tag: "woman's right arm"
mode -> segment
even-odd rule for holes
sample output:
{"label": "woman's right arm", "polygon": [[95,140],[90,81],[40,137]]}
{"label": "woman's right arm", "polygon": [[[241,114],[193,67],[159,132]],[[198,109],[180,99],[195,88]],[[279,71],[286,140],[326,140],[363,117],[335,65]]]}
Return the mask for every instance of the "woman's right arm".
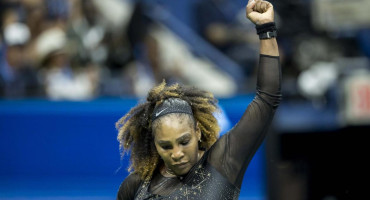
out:
{"label": "woman's right arm", "polygon": [[[270,124],[281,99],[281,71],[279,59],[278,45],[274,37],[269,39],[264,39],[260,41],[260,54],[259,67],[257,77],[257,93],[255,98],[249,105],[241,119],[232,130],[217,141],[212,148],[208,161],[222,174],[232,183],[240,187],[243,179],[244,173],[250,161],[262,142],[266,135],[267,130]],[[258,0],[254,1],[250,0],[247,6],[247,16],[254,24],[264,24],[273,22],[273,8],[271,4],[265,1]]]}
{"label": "woman's right arm", "polygon": [[135,197],[136,193],[142,182],[139,177],[135,174],[130,174],[121,184],[119,190],[117,194],[117,200],[133,200]]}

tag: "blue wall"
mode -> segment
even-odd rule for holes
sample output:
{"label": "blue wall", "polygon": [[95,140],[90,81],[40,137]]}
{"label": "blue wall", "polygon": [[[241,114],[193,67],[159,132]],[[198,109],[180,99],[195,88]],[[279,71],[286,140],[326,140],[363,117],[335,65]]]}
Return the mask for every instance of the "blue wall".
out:
{"label": "blue wall", "polygon": [[[38,191],[38,196],[45,192],[55,192],[62,191],[66,195],[72,195],[73,191],[79,194],[85,192],[95,192],[113,199],[120,183],[127,174],[127,157],[121,162],[116,135],[115,122],[133,106],[137,103],[136,99],[101,99],[88,102],[54,102],[39,100],[0,101],[0,195],[12,196],[20,194],[29,195]],[[265,192],[265,175],[264,152],[259,150],[247,171],[242,190],[242,196],[263,196]],[[230,99],[220,100],[220,104],[224,109],[233,126],[243,113],[248,103],[252,100],[252,96],[243,96]]]}

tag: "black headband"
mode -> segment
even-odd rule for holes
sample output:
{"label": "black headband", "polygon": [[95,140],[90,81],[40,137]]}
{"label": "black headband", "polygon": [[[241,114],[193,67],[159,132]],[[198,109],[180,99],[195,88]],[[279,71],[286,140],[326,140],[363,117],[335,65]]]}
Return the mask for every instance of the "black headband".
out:
{"label": "black headband", "polygon": [[155,108],[152,115],[152,121],[162,116],[173,113],[182,113],[186,114],[193,115],[192,109],[188,102],[187,102],[184,100],[177,98],[170,98],[168,99],[167,99],[161,104],[156,107]]}

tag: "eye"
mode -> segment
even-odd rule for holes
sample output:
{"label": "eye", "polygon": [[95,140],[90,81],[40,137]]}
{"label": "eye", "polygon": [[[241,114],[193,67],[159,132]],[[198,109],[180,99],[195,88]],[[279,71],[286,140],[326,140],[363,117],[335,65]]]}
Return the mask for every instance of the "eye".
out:
{"label": "eye", "polygon": [[162,146],[161,147],[161,148],[167,150],[172,149],[172,146],[168,145],[164,145]]}
{"label": "eye", "polygon": [[179,144],[183,145],[187,145],[189,142],[189,140],[184,140],[186,141],[183,141]]}

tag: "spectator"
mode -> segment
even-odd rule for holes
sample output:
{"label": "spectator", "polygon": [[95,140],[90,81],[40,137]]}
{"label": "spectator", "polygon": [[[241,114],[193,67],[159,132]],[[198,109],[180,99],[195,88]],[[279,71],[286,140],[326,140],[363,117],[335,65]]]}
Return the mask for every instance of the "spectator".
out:
{"label": "spectator", "polygon": [[97,71],[93,68],[73,69],[70,62],[66,44],[67,39],[65,33],[60,28],[53,28],[43,32],[37,39],[36,45],[36,49],[41,68],[42,68],[42,75],[45,86],[46,93],[49,98],[57,100],[61,99],[76,100],[81,100],[90,99],[94,97],[96,90],[98,78]]}
{"label": "spectator", "polygon": [[29,61],[26,49],[30,38],[30,31],[26,25],[18,22],[12,22],[9,24],[7,24],[4,30],[4,44],[1,51],[0,56],[0,96],[8,98],[17,98],[35,96],[39,96],[41,93],[40,84],[37,77],[37,73],[34,67],[30,66],[28,61]]}
{"label": "spectator", "polygon": [[200,35],[226,55],[243,67],[246,76],[250,76],[253,72],[252,70],[256,64],[258,53],[258,40],[255,39],[255,32],[253,24],[244,20],[245,15],[240,8],[244,6],[238,6],[237,2],[228,0],[200,0],[195,6],[195,19],[198,31]]}

